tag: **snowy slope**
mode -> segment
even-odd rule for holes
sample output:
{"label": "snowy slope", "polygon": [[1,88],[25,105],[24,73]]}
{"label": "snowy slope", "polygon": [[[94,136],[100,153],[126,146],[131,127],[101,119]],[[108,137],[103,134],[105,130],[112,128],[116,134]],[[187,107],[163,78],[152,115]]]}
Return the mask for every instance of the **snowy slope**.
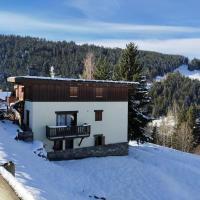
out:
{"label": "snowy slope", "polygon": [[200,156],[189,154],[162,147],[149,144],[138,146],[132,142],[128,156],[120,157],[92,158],[79,160],[55,162],[50,162],[39,157],[32,152],[37,144],[29,144],[13,140],[17,127],[10,122],[6,121],[5,123],[0,122],[0,161],[12,160],[17,164],[16,173],[16,177],[19,182],[23,183],[28,191],[33,194],[34,198],[38,200],[92,200],[97,199],[93,196],[99,197],[103,197],[107,200],[195,200],[199,200],[200,194]]}
{"label": "snowy slope", "polygon": [[[191,79],[193,79],[200,80],[200,70],[194,70],[192,71],[188,70],[188,65],[181,65],[181,66],[174,70],[174,72],[180,72],[181,75],[182,73],[182,75]],[[166,75],[162,76],[156,76],[154,80],[157,82],[158,82],[166,78]]]}
{"label": "snowy slope", "polygon": [[200,80],[200,70],[194,70],[192,71],[188,70],[188,66],[186,65],[181,65],[180,67],[175,70],[175,72],[178,71],[179,72],[184,76],[189,78],[194,79]]}

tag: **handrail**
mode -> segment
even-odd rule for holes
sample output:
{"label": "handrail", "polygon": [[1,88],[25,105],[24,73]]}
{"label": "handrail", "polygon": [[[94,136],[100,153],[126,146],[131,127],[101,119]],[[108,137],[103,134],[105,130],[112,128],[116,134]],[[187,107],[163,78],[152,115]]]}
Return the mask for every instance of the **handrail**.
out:
{"label": "handrail", "polygon": [[83,124],[85,125],[75,126],[46,126],[46,134],[47,138],[51,140],[51,139],[64,138],[72,138],[89,137],[90,135],[90,133],[91,125],[87,125]]}

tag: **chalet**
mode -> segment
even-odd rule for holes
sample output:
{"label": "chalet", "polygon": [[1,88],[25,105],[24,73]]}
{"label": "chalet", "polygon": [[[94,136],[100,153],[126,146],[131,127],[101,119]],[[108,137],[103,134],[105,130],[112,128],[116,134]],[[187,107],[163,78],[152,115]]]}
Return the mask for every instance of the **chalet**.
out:
{"label": "chalet", "polygon": [[21,76],[17,77],[9,77],[8,82],[14,83],[15,96],[19,109],[18,108],[21,118],[21,124],[27,129],[32,131],[34,140],[41,140],[48,153],[48,158],[52,160],[73,159],[93,156],[124,155],[128,154],[127,134],[128,120],[128,89],[136,83],[131,82],[119,81],[101,81],[77,79],[42,77],[26,76]]}

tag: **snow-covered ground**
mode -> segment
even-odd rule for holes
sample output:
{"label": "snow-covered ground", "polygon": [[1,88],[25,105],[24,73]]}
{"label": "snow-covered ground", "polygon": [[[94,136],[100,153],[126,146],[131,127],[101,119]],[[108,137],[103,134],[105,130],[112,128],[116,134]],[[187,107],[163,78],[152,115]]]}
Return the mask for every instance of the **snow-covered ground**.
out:
{"label": "snow-covered ground", "polygon": [[173,128],[176,124],[175,120],[173,115],[170,115],[166,117],[161,117],[158,119],[152,121],[151,124],[154,126],[160,127],[162,123],[165,123],[166,126],[173,126]]}
{"label": "snow-covered ground", "polygon": [[150,144],[146,144],[138,146],[133,142],[130,147],[128,156],[118,157],[92,158],[77,160],[54,162],[50,162],[34,154],[33,151],[38,143],[29,144],[14,140],[17,127],[10,122],[6,121],[3,124],[0,120],[0,163],[10,159],[16,163],[16,179],[25,186],[28,191],[33,195],[36,200],[92,200],[96,199],[117,200],[170,200],[199,200],[200,192],[200,156],[189,154],[158,146]]}
{"label": "snow-covered ground", "polygon": [[156,76],[154,80],[157,82],[159,82],[167,77],[165,76]]}
{"label": "snow-covered ground", "polygon": [[188,70],[188,66],[186,65],[181,65],[180,67],[175,70],[175,73],[177,71],[181,73],[182,75],[191,79],[195,79],[200,80],[200,70],[194,70],[192,71]]}
{"label": "snow-covered ground", "polygon": [[[192,71],[188,70],[188,65],[181,65],[181,66],[174,70],[174,72],[180,72],[181,75],[182,73],[182,75],[191,79],[195,79],[200,81],[200,70],[194,70]],[[165,79],[166,77],[166,75],[162,76],[157,76],[155,79],[156,82],[158,82]]]}
{"label": "snow-covered ground", "polygon": [[168,116],[163,116],[157,119],[153,120],[149,124],[149,128],[152,129],[153,127],[157,127],[158,129],[159,134],[170,135],[172,135],[174,132],[175,128],[177,124],[175,117],[172,115],[166,115]]}
{"label": "snow-covered ground", "polygon": [[0,99],[5,100],[6,98],[6,97],[10,96],[11,92],[0,91]]}

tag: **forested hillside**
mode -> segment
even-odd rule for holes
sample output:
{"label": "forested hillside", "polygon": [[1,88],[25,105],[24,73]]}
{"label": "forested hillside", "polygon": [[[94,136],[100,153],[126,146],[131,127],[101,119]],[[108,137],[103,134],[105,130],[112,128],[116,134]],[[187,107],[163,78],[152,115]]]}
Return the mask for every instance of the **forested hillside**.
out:
{"label": "forested hillside", "polygon": [[150,91],[150,94],[152,98],[152,112],[153,116],[157,117],[161,116],[166,115],[169,109],[173,109],[171,108],[176,104],[181,108],[188,110],[190,106],[196,106],[200,105],[200,82],[197,80],[192,80],[183,76],[179,73],[171,73],[167,75],[166,79],[160,82],[155,82],[152,87]]}
{"label": "forested hillside", "polygon": [[199,131],[200,129],[200,98],[199,100],[200,92],[200,83],[198,80],[194,80],[185,77],[178,73],[169,73],[163,81],[154,83],[151,89],[150,94],[152,98],[152,113],[154,117],[166,116],[169,117],[170,115],[173,116],[173,121],[174,125],[172,125],[174,130],[170,132],[168,126],[171,127],[165,121],[161,121],[159,131],[156,130],[156,127],[154,127],[154,142],[158,144],[171,147],[182,151],[191,152],[195,152],[199,153],[200,137]]}
{"label": "forested hillside", "polygon": [[200,68],[200,59],[195,58],[190,61],[192,62],[189,62],[188,69],[192,71],[193,70],[199,70]]}
{"label": "forested hillside", "polygon": [[[57,75],[68,77],[79,77],[83,70],[84,64],[88,62],[88,59],[94,65],[98,58],[105,58],[109,64],[108,68],[112,70],[113,66],[117,63],[121,53],[121,49],[117,48],[113,49],[109,48],[100,47],[92,45],[78,45],[73,42],[59,41],[58,42],[48,41],[44,39],[34,38],[29,37],[11,36],[0,35],[0,84],[5,86],[5,77],[12,75],[27,75],[27,67],[34,65],[38,70],[40,75],[49,75],[49,69],[52,64],[55,68],[55,71]],[[180,65],[188,62],[187,58],[182,56],[174,55],[167,55],[159,53],[144,51],[140,51],[138,56],[139,62],[143,65],[144,73],[150,79],[158,75],[162,75],[167,72],[171,72]]]}
{"label": "forested hillside", "polygon": [[178,67],[182,64],[187,64],[188,62],[188,58],[184,57],[185,56],[175,55],[163,54],[155,52],[147,51],[140,51],[139,56],[139,60],[142,66],[144,66],[144,74],[151,80],[157,76],[163,76],[167,73],[172,72]]}

